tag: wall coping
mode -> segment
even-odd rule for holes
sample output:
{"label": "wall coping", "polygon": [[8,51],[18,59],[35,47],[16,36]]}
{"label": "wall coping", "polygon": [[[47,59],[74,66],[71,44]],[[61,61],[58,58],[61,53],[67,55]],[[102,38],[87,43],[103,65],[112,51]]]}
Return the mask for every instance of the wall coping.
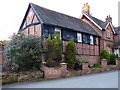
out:
{"label": "wall coping", "polygon": [[61,63],[59,64],[65,65],[68,63]]}
{"label": "wall coping", "polygon": [[107,59],[100,59],[103,61],[107,61]]}
{"label": "wall coping", "polygon": [[116,60],[120,60],[120,58],[116,58]]}

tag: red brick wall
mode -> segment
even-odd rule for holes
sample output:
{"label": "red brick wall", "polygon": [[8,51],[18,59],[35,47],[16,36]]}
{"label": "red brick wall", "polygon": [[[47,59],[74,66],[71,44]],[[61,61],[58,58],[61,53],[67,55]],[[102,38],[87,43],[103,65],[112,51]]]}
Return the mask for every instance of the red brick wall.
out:
{"label": "red brick wall", "polygon": [[34,14],[33,10],[32,9],[31,7],[28,13],[28,15],[26,19],[27,23],[27,25],[31,24]]}
{"label": "red brick wall", "polygon": [[[32,9],[33,8],[31,8],[28,13],[28,16],[27,16],[23,26],[23,28],[26,28],[26,29],[21,32],[22,33],[26,35],[28,35],[28,29],[29,31],[30,36],[31,35],[35,35],[40,37],[41,35],[41,24],[35,25],[33,27],[33,25],[29,27],[27,27],[27,29],[26,27],[27,25],[31,25],[31,24],[39,22],[37,18]],[[27,23],[28,24],[26,24],[26,23]],[[35,29],[35,30],[34,31],[34,29]]]}
{"label": "red brick wall", "polygon": [[[77,57],[84,59],[87,59],[88,60],[90,64],[99,64],[100,63],[99,56],[99,46],[97,45],[91,45],[79,43],[76,43],[76,49]],[[65,52],[65,46],[69,43],[67,41],[63,41],[63,52]]]}
{"label": "red brick wall", "polygon": [[1,65],[4,61],[5,60],[3,54],[3,47],[5,46],[0,43],[0,63]]}
{"label": "red brick wall", "polygon": [[[109,45],[107,44],[112,45],[113,44],[114,35],[112,30],[112,26],[111,28],[110,23],[107,27],[110,31],[110,39],[106,38],[106,31],[104,30],[100,30],[97,26],[84,16],[82,18],[83,21],[90,24],[95,30],[99,32],[102,36],[100,39],[100,53],[103,49],[107,50],[107,46],[105,45]],[[110,51],[112,54],[112,46],[110,47]]]}
{"label": "red brick wall", "polygon": [[67,64],[63,63],[65,64],[60,63],[61,66],[56,68],[57,67],[48,67],[44,65],[42,65],[42,69],[44,72],[44,77],[47,78],[57,78],[66,77],[69,72],[68,72],[67,68]]}

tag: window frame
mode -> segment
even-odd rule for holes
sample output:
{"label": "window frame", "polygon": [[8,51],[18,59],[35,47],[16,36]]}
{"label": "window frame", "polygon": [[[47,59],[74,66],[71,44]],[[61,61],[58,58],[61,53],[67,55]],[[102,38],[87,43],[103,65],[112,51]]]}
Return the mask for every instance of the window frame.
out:
{"label": "window frame", "polygon": [[60,34],[60,40],[61,38],[61,28],[57,27],[55,27],[55,39],[56,37],[56,32],[59,32]]}
{"label": "window frame", "polygon": [[77,33],[77,42],[82,42],[82,33]]}
{"label": "window frame", "polygon": [[94,45],[92,44],[94,44],[94,40],[93,35],[90,35],[90,44]]}
{"label": "window frame", "polygon": [[110,38],[110,30],[108,29],[106,29],[106,38]]}

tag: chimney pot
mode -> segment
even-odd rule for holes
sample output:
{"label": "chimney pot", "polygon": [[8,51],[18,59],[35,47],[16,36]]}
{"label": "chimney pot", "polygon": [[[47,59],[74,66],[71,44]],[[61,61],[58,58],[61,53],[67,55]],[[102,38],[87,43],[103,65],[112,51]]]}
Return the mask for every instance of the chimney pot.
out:
{"label": "chimney pot", "polygon": [[88,3],[85,3],[83,7],[82,8],[82,12],[88,14],[90,14],[90,5],[89,7]]}
{"label": "chimney pot", "polygon": [[108,15],[106,19],[106,22],[111,22],[112,24],[112,19],[110,15]]}

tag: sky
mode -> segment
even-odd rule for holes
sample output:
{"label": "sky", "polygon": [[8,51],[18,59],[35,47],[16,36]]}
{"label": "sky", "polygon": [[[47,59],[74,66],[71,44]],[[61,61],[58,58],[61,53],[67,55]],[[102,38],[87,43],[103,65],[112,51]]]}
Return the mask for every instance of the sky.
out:
{"label": "sky", "polygon": [[90,11],[91,15],[95,17],[104,21],[108,14],[109,15],[112,17],[113,25],[117,27],[118,25],[118,4],[119,0],[1,0],[0,3],[0,12],[1,10],[0,17],[0,40],[9,40],[9,36],[10,37],[14,34],[12,33],[17,33],[21,24],[25,14],[28,6],[30,2],[38,5],[49,9],[52,10],[66,14],[71,16],[79,18],[82,14],[82,6],[86,3],[88,3],[90,6]]}

